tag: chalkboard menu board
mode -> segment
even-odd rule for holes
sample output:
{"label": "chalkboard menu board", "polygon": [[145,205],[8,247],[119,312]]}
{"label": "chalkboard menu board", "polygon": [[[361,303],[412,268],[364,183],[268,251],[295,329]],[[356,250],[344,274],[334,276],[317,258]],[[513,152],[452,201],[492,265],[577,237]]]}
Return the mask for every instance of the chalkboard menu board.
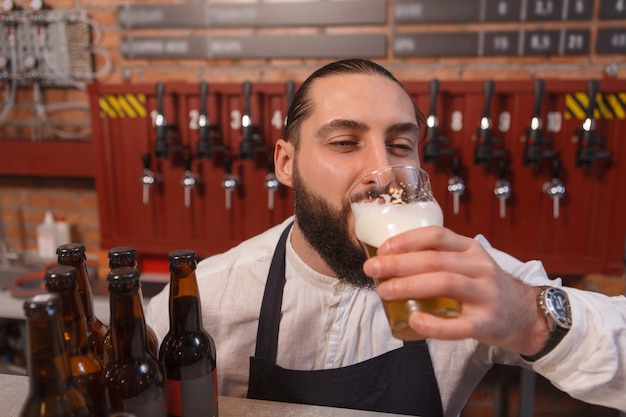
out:
{"label": "chalkboard menu board", "polygon": [[[565,56],[586,55],[594,51],[598,54],[626,54],[626,28],[604,21],[626,19],[626,0],[601,0],[597,9],[595,0],[327,0],[310,1],[266,1],[239,3],[217,2],[200,2],[144,4],[127,4],[118,8],[118,23],[126,31],[122,46],[123,56],[137,58],[167,57],[204,59],[221,58],[330,58],[357,56],[374,58],[387,56],[389,47],[395,57],[494,56]],[[260,32],[250,36],[197,35],[175,38],[143,35],[141,29],[174,28],[206,28],[326,27],[359,25],[358,34],[340,34],[322,29],[318,34],[295,34],[291,36],[280,36]],[[380,30],[389,25],[391,30]]]}

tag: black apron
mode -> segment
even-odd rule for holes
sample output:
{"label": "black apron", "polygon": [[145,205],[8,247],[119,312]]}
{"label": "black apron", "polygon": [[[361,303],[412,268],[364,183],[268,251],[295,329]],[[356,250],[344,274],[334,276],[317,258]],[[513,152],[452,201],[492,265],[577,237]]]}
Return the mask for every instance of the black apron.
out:
{"label": "black apron", "polygon": [[273,256],[263,298],[260,314],[255,356],[250,358],[250,368],[248,398],[355,409],[429,417],[443,415],[441,400],[428,349],[425,341],[405,343],[405,346],[366,361],[340,368],[308,371],[284,369],[276,364],[278,337],[285,277],[285,247],[291,224],[282,234]]}

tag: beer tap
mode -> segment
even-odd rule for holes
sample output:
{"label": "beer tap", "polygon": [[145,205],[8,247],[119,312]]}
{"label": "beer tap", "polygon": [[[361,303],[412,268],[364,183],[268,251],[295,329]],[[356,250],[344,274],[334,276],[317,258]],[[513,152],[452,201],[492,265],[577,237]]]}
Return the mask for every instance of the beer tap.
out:
{"label": "beer tap", "polygon": [[154,173],[151,169],[151,157],[150,153],[142,153],[143,170],[143,174],[141,178],[142,188],[143,186],[142,200],[144,205],[149,204],[149,192],[150,188],[157,184],[161,181],[160,175]]}
{"label": "beer tap", "polygon": [[165,90],[165,86],[163,82],[158,82],[156,85],[156,90],[157,108],[154,120],[156,138],[155,143],[155,154],[157,158],[167,158],[169,151],[169,145],[167,140],[168,136],[168,128],[163,109],[163,98]]}
{"label": "beer tap", "polygon": [[534,92],[535,98],[534,109],[530,124],[527,128],[527,132],[523,157],[523,164],[527,167],[529,165],[538,168],[544,158],[554,157],[556,153],[553,149],[544,149],[545,145],[549,145],[552,140],[543,137],[543,133],[541,115],[541,103],[543,98],[545,87],[545,81],[541,79],[537,79],[534,84]]}
{"label": "beer tap", "polygon": [[459,212],[459,206],[460,196],[464,193],[465,189],[465,184],[463,180],[460,176],[461,164],[461,159],[457,157],[452,160],[452,167],[453,177],[449,179],[447,187],[448,192],[452,193],[453,201],[453,212],[456,216]]}
{"label": "beer tap", "polygon": [[262,137],[258,131],[258,127],[252,123],[250,105],[252,86],[251,82],[247,81],[243,83],[243,102],[242,127],[242,139],[240,143],[240,158],[243,159],[253,160],[256,153],[270,151],[269,147],[261,145]]}
{"label": "beer tap", "polygon": [[203,158],[210,159],[212,152],[221,151],[225,150],[225,145],[215,145],[210,143],[220,139],[221,137],[218,126],[211,124],[208,115],[206,102],[208,95],[208,83],[204,81],[200,83],[200,107],[198,119],[198,139],[196,145],[196,153],[199,158]]}
{"label": "beer tap", "polygon": [[602,146],[606,140],[597,138],[596,126],[596,122],[594,118],[594,113],[596,106],[596,98],[599,88],[599,80],[591,79],[588,84],[588,91],[589,103],[585,120],[582,125],[578,130],[579,134],[575,165],[578,167],[590,168],[595,159],[611,159],[611,151],[598,151],[597,147]]}
{"label": "beer tap", "polygon": [[556,220],[559,216],[560,200],[565,193],[565,187],[563,183],[560,179],[561,163],[557,158],[552,161],[552,174],[553,178],[548,182],[543,185],[543,190],[553,201],[553,216]]}
{"label": "beer tap", "polygon": [[232,205],[232,194],[235,189],[240,185],[240,178],[236,175],[232,174],[232,158],[226,156],[225,161],[225,171],[226,173],[222,181],[222,187],[225,191],[225,205],[226,209],[230,209]]}
{"label": "beer tap", "polygon": [[493,158],[499,157],[505,155],[505,151],[501,149],[499,150],[493,150],[493,144],[499,141],[492,137],[492,122],[490,116],[491,103],[494,91],[494,80],[486,80],[484,86],[484,93],[485,99],[483,113],[477,130],[476,143],[474,151],[474,163],[477,165],[488,165]]}
{"label": "beer tap", "polygon": [[185,153],[183,156],[185,171],[182,178],[181,183],[184,188],[184,206],[188,208],[191,204],[191,191],[194,187],[200,183],[200,178],[191,172],[192,166],[192,155]]}
{"label": "beer tap", "polygon": [[439,156],[453,153],[454,149],[449,148],[440,149],[440,144],[447,141],[447,137],[440,136],[439,131],[439,127],[437,115],[437,99],[439,92],[439,81],[436,79],[432,79],[430,85],[430,107],[429,114],[426,120],[426,130],[425,141],[423,147],[423,158],[425,162],[436,162]]}
{"label": "beer tap", "polygon": [[511,193],[511,186],[510,181],[506,180],[507,160],[499,160],[497,165],[498,175],[499,178],[496,182],[493,191],[495,197],[499,199],[499,214],[500,218],[505,218],[506,212],[506,200],[510,197]]}
{"label": "beer tap", "polygon": [[264,185],[268,192],[268,209],[271,210],[274,208],[275,194],[278,189],[280,184],[276,177],[275,172],[274,161],[272,155],[268,159],[268,173],[265,178]]}

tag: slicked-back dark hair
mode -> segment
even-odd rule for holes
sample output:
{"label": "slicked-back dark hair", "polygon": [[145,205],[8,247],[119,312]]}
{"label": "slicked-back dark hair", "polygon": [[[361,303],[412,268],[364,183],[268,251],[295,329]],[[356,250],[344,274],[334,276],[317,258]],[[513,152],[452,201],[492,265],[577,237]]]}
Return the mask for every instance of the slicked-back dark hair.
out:
{"label": "slicked-back dark hair", "polygon": [[[328,64],[318,69],[309,76],[302,84],[295,94],[289,109],[285,129],[285,139],[293,144],[296,151],[299,147],[300,137],[300,129],[303,122],[310,115],[313,110],[313,105],[310,94],[311,86],[316,79],[339,75],[353,74],[378,75],[383,77],[392,81],[404,89],[401,83],[386,69],[380,65],[369,60],[354,58],[336,61]],[[415,107],[416,119],[419,124],[423,119],[423,115]]]}

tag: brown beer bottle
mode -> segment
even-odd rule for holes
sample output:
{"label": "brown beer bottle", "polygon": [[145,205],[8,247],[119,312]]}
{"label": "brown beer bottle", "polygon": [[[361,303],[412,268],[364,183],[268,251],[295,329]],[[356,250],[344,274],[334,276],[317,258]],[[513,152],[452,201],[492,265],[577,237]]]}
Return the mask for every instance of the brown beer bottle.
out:
{"label": "brown beer bottle", "polygon": [[63,336],[61,316],[61,301],[57,294],[38,294],[26,300],[23,305],[26,317],[27,349],[27,365],[29,377],[29,391],[20,412],[20,417],[86,417],[92,415],[92,410],[82,391],[76,384],[71,374],[69,358]]}
{"label": "brown beer bottle", "polygon": [[199,416],[218,417],[218,400],[215,345],[213,339],[203,328],[198,286],[196,279],[196,264],[195,253],[190,250],[178,250],[170,253],[169,258],[171,276],[169,305],[170,327],[161,345],[159,356],[165,372],[168,408],[168,416],[194,417]]}
{"label": "brown beer bottle", "polygon": [[79,300],[76,268],[68,265],[61,265],[50,268],[45,274],[45,287],[48,292],[57,294],[61,301],[61,313],[63,324],[63,335],[68,351],[71,372],[76,383],[83,391],[87,399],[91,404],[95,416],[104,416],[104,391],[102,381],[103,367],[101,361],[89,348],[87,341],[87,329],[85,317]]}
{"label": "brown beer bottle", "polygon": [[109,413],[127,413],[139,417],[161,417],[166,415],[166,403],[164,379],[161,364],[148,350],[144,313],[142,304],[136,295],[139,289],[139,270],[131,267],[122,267],[111,270],[108,275],[110,299],[111,337],[113,349],[113,357],[105,367],[104,383],[105,387],[105,395],[109,408]]}
{"label": "brown beer bottle", "polygon": [[78,290],[80,298],[87,324],[87,335],[90,348],[101,360],[103,355],[103,346],[105,335],[107,330],[103,323],[97,318],[94,312],[92,291],[86,263],[85,248],[83,244],[77,243],[69,243],[57,247],[58,265],[69,265],[75,267],[77,271]]}
{"label": "brown beer bottle", "polygon": [[[127,246],[112,247],[108,252],[109,264],[110,270],[121,267],[136,267],[137,263],[136,258],[136,251],[133,247]],[[155,331],[146,323],[146,329],[148,341],[148,348],[155,358],[158,358],[159,343]],[[113,355],[112,350],[111,333],[110,328],[105,337],[104,344],[103,361],[106,365],[111,359]],[[139,302],[143,303],[143,296],[140,283],[139,291],[137,293],[137,297],[139,297]]]}

